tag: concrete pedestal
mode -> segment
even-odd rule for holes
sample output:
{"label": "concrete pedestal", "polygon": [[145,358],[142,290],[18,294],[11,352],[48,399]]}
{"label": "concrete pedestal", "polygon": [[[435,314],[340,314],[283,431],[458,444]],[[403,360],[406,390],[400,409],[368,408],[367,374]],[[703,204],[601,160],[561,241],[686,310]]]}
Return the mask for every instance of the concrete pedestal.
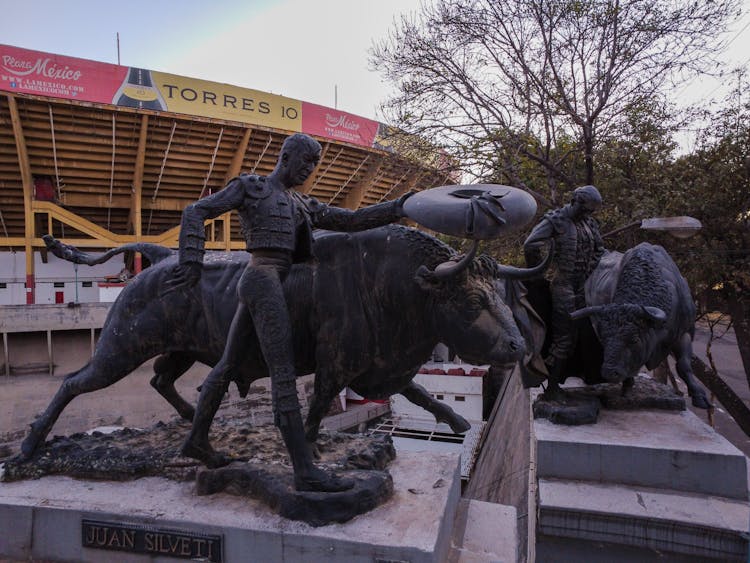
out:
{"label": "concrete pedestal", "polygon": [[750,525],[750,506],[748,502],[747,457],[691,412],[645,411],[615,411],[603,409],[596,424],[571,427],[555,425],[540,418],[533,422],[532,439],[535,445],[539,503],[536,545],[537,561],[571,561],[584,557],[588,561],[607,561],[696,560],[746,561],[748,554],[748,529]]}
{"label": "concrete pedestal", "polygon": [[451,536],[460,494],[459,455],[402,452],[389,467],[395,487],[393,498],[381,506],[344,524],[336,524],[316,528],[279,517],[257,501],[223,493],[199,497],[192,492],[194,485],[157,478],[145,478],[125,483],[80,481],[64,477],[47,477],[37,480],[0,484],[0,558],[90,561],[116,560],[120,562],[159,561],[176,560],[166,544],[161,553],[137,554],[125,551],[106,551],[82,546],[82,519],[125,525],[146,526],[192,534],[210,534],[222,537],[222,561],[314,561],[366,563],[381,561],[438,562],[448,559],[451,543]]}

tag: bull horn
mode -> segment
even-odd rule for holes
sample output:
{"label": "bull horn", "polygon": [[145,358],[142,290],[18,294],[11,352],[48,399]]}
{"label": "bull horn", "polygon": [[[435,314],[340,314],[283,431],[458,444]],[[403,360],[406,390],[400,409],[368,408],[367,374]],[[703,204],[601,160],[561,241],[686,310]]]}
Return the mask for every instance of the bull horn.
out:
{"label": "bull horn", "polygon": [[434,270],[427,270],[427,275],[437,279],[446,279],[454,276],[467,268],[476,255],[479,243],[479,241],[475,239],[471,248],[468,253],[464,254],[460,259],[451,259],[436,266]]}
{"label": "bull horn", "polygon": [[649,306],[642,306],[642,310],[647,317],[655,321],[660,322],[664,322],[667,320],[667,316],[665,312],[661,309],[657,307]]}
{"label": "bull horn", "polygon": [[587,307],[577,310],[570,314],[570,318],[573,320],[578,320],[592,315],[598,313],[604,309],[604,305],[596,305]]}
{"label": "bull horn", "polygon": [[555,244],[553,239],[549,239],[549,248],[546,258],[538,265],[531,268],[519,268],[496,263],[495,271],[496,277],[502,277],[510,279],[525,280],[541,277],[548,267],[553,259]]}

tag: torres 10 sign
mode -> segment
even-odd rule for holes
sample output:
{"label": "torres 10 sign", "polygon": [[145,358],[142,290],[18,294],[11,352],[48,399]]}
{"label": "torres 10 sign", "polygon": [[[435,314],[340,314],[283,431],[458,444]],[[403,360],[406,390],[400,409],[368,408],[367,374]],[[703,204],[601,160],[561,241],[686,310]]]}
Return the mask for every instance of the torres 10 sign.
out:
{"label": "torres 10 sign", "polygon": [[289,98],[255,90],[132,67],[128,67],[0,45],[0,89],[5,91],[171,112],[240,122],[296,132],[301,131],[309,134],[363,146],[374,147],[380,123],[360,116]]}

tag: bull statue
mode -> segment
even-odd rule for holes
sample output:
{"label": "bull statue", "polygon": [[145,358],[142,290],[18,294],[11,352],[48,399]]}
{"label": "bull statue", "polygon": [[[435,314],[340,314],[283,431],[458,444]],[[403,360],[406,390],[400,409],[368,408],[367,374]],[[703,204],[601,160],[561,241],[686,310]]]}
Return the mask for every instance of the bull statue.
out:
{"label": "bull statue", "polygon": [[[306,424],[306,439],[314,444],[321,421],[334,397],[347,386],[361,395],[379,400],[398,393],[432,413],[438,421],[447,422],[456,433],[468,430],[469,423],[412,381],[420,366],[429,359],[436,344],[442,341],[468,362],[500,366],[522,359],[526,345],[515,319],[527,330],[535,317],[523,299],[520,280],[539,276],[548,265],[548,260],[534,268],[524,269],[500,265],[485,255],[475,258],[476,246],[461,258],[448,246],[418,230],[393,225],[353,234],[317,232],[314,248],[317,261],[295,264],[283,285],[294,329],[295,362],[297,374],[315,373],[314,391]],[[177,263],[177,256],[167,248],[143,243],[124,245],[95,259],[46,235],[46,245],[57,256],[76,263],[99,264],[115,254],[127,251],[142,252],[153,264],[129,282],[115,302],[106,319],[92,359],[79,370],[67,375],[47,409],[34,422],[22,445],[22,457],[30,457],[41,446],[65,406],[78,395],[102,389],[117,382],[150,358],[156,357],[151,385],[186,419],[192,420],[195,410],[176,390],[173,383],[197,361],[212,367],[220,360],[237,303],[237,282],[251,255],[244,253],[207,255],[200,283],[188,291],[162,292]],[[245,397],[252,382],[268,375],[251,323],[244,340],[248,345],[234,377],[241,395]]]}
{"label": "bull statue", "polygon": [[694,335],[695,307],[686,281],[681,275],[677,266],[662,246],[642,243],[624,253],[610,252],[603,256],[598,266],[585,282],[586,307],[571,314],[573,319],[589,318],[603,348],[601,378],[608,382],[623,382],[623,393],[631,386],[641,366],[654,369],[671,353],[675,358],[677,372],[686,384],[693,406],[706,409],[711,406],[703,389],[697,384],[691,368],[692,340]]}

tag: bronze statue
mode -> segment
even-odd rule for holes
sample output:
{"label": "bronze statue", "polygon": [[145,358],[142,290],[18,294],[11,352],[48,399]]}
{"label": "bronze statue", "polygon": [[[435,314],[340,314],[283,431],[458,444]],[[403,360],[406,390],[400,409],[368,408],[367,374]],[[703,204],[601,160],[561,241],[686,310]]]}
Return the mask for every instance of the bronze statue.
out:
{"label": "bronze statue", "polygon": [[[523,356],[525,333],[543,330],[527,312],[520,280],[539,277],[548,263],[527,271],[500,265],[483,256],[459,263],[452,248],[423,232],[395,224],[353,234],[316,231],[314,248],[316,260],[293,265],[283,286],[293,329],[295,363],[299,374],[316,373],[315,387],[306,424],[307,442],[315,443],[321,421],[335,396],[346,387],[370,398],[385,399],[397,393],[432,413],[439,422],[447,422],[456,433],[466,432],[470,424],[411,380],[441,341],[466,361],[502,366]],[[213,368],[223,356],[232,319],[239,303],[237,288],[252,256],[246,253],[207,252],[200,281],[192,291],[173,291],[163,296],[163,285],[172,279],[178,257],[168,248],[148,243],[130,243],[101,255],[91,255],[44,235],[48,250],[60,258],[80,264],[98,264],[125,252],[142,252],[151,265],[126,286],[111,308],[90,362],[66,376],[46,410],[34,421],[21,449],[26,460],[38,453],[59,415],[76,396],[102,389],[121,380],[147,360],[156,356],[151,384],[184,420],[192,421],[196,410],[177,391],[174,384],[197,360]],[[245,397],[253,381],[269,375],[251,324],[233,375],[241,396]]]}
{"label": "bronze statue", "polygon": [[524,249],[527,265],[532,266],[541,262],[541,248],[549,239],[553,239],[555,243],[550,289],[552,302],[552,310],[548,329],[551,333],[551,344],[545,362],[549,371],[548,385],[544,395],[546,399],[560,398],[562,394],[559,385],[566,360],[572,355],[576,342],[576,328],[570,316],[575,310],[586,307],[584,289],[586,280],[596,267],[605,251],[597,220],[591,216],[602,206],[601,196],[594,186],[588,185],[576,189],[569,204],[545,214],[541,221],[536,225],[524,243]]}
{"label": "bronze statue", "polygon": [[297,133],[285,139],[275,170],[267,177],[244,174],[231,180],[224,189],[189,206],[183,212],[180,236],[179,261],[172,280],[167,281],[167,291],[192,288],[200,280],[204,250],[204,221],[232,210],[238,210],[242,229],[252,258],[242,275],[237,288],[239,301],[231,326],[222,358],[212,370],[202,386],[191,431],[181,451],[185,455],[200,460],[211,468],[228,464],[232,459],[213,450],[208,439],[209,428],[245,347],[249,328],[254,327],[271,379],[274,418],[290,454],[298,490],[337,491],[349,489],[353,483],[349,480],[329,475],[314,465],[305,437],[297,394],[291,323],[282,285],[292,265],[312,259],[312,227],[338,231],[359,231],[390,223],[401,218],[403,203],[410,193],[396,200],[353,211],[332,207],[295,191],[312,174],[320,159],[321,145],[311,137]]}

